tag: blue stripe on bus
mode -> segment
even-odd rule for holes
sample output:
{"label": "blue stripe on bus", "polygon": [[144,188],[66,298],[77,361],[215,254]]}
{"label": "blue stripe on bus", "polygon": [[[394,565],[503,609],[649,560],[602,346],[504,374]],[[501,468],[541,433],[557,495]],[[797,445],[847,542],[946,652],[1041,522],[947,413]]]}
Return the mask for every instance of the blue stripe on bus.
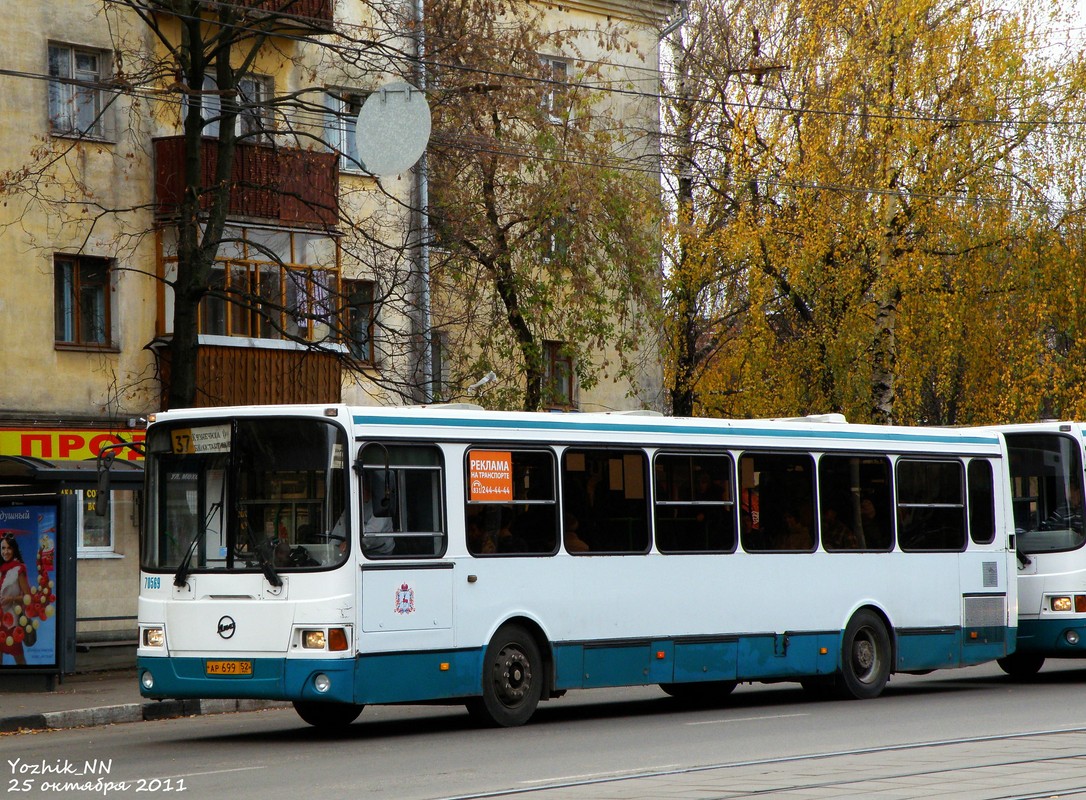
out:
{"label": "blue stripe on bus", "polygon": [[867,432],[849,430],[827,423],[825,428],[807,430],[702,426],[688,427],[642,424],[623,424],[579,421],[567,418],[560,420],[523,420],[426,417],[380,417],[357,415],[352,420],[357,425],[396,425],[418,427],[437,427],[490,430],[535,430],[580,432],[657,433],[688,435],[712,435],[781,438],[815,438],[849,440],[892,441],[926,443],[993,445],[999,441],[996,437],[970,436],[952,437],[930,434]]}
{"label": "blue stripe on bus", "polygon": [[[1048,657],[1062,657],[1079,658],[1086,657],[1086,619],[1076,618],[1038,620],[1034,619],[1019,619],[1017,652],[1037,654]],[[1078,643],[1073,646],[1066,641],[1066,633],[1072,630],[1078,634]]]}
{"label": "blue stripe on bus", "polygon": [[[143,696],[178,698],[247,698],[281,700],[322,700],[366,704],[374,704],[463,698],[481,693],[484,648],[424,652],[363,654],[355,659],[310,659],[254,658],[252,676],[207,676],[204,658],[138,658],[138,672],[151,671],[155,684],[151,692],[141,688]],[[612,643],[561,643],[553,646],[555,690],[711,681],[784,681],[834,673],[838,667],[842,632],[745,635],[700,641],[662,639]],[[1003,656],[1014,650],[1015,629],[998,627],[984,630],[978,639],[964,637],[961,628],[913,629],[896,637],[894,670],[908,672],[980,664]],[[331,690],[322,694],[313,689],[313,679],[319,672],[331,677]]]}

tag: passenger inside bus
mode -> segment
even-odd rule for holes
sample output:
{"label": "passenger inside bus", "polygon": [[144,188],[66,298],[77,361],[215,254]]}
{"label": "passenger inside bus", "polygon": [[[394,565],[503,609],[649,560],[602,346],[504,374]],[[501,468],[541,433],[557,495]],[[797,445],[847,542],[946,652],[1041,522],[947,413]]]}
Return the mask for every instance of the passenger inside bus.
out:
{"label": "passenger inside bus", "polygon": [[811,532],[811,516],[810,507],[804,503],[796,508],[786,510],[783,515],[784,529],[779,533],[775,549],[788,550],[810,550],[813,542]]}
{"label": "passenger inside bus", "polygon": [[836,508],[827,504],[822,510],[822,524],[821,531],[823,547],[828,550],[857,550],[862,548],[862,544],[856,533],[852,530],[841,520]]}
{"label": "passenger inside bus", "polygon": [[579,520],[572,514],[567,512],[564,516],[564,541],[567,552],[588,552],[591,547],[579,536]]}

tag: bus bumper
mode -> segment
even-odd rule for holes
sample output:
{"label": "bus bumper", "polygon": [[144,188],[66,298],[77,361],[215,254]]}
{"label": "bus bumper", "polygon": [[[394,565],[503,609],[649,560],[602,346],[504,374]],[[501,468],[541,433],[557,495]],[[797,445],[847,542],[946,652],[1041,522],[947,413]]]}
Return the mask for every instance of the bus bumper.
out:
{"label": "bus bumper", "polygon": [[[180,699],[193,698],[226,699],[307,700],[353,703],[354,659],[300,659],[266,658],[242,659],[252,665],[251,675],[207,675],[207,658],[137,657],[137,675],[142,696],[155,699]],[[317,690],[318,676],[323,676],[320,685],[328,684],[324,692]]]}
{"label": "bus bumper", "polygon": [[1019,620],[1016,652],[1033,653],[1049,657],[1086,657],[1086,619],[1068,619]]}

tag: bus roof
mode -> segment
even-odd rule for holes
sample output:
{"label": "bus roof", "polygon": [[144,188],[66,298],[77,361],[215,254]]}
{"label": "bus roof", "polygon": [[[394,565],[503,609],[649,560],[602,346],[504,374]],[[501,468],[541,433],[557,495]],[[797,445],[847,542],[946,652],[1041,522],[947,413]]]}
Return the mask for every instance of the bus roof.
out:
{"label": "bus roof", "polygon": [[245,416],[249,417],[318,416],[352,422],[354,426],[380,429],[381,435],[404,435],[408,430],[420,432],[426,428],[433,438],[446,440],[470,436],[492,439],[527,438],[542,441],[550,435],[604,437],[627,433],[630,445],[646,437],[661,436],[670,444],[694,436],[765,439],[776,442],[817,439],[841,447],[891,443],[906,446],[940,445],[954,447],[1000,448],[998,428],[930,428],[847,423],[839,414],[804,417],[749,419],[691,418],[668,417],[652,412],[575,412],[571,413],[504,411],[489,411],[465,404],[413,406],[360,406],[308,404],[304,405],[268,405],[186,409],[159,413],[154,421],[162,422],[183,419]]}

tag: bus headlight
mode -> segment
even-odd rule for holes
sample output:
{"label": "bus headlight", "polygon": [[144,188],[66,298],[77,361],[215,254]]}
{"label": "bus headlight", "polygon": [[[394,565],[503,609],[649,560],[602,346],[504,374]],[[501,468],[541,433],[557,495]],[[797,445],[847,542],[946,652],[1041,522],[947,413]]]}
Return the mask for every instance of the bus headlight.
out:
{"label": "bus headlight", "polygon": [[162,648],[165,642],[164,631],[164,627],[155,627],[147,627],[143,629],[142,636],[142,647]]}
{"label": "bus headlight", "polygon": [[1072,598],[1068,596],[1051,597],[1051,609],[1055,612],[1069,612],[1073,609],[1072,602]]}
{"label": "bus headlight", "polygon": [[1080,640],[1080,637],[1077,631],[1073,630],[1068,630],[1065,634],[1065,640],[1069,645],[1073,646],[1077,646]]}
{"label": "bus headlight", "polygon": [[324,650],[326,647],[326,635],[324,630],[302,630],[302,646],[306,649],[311,649]]}
{"label": "bus headlight", "polygon": [[319,673],[314,678],[314,687],[318,693],[326,693],[331,687],[331,680],[329,676],[323,673]]}
{"label": "bus headlight", "polygon": [[154,687],[154,679],[150,671],[143,671],[140,677],[140,681],[143,688],[149,692]]}

